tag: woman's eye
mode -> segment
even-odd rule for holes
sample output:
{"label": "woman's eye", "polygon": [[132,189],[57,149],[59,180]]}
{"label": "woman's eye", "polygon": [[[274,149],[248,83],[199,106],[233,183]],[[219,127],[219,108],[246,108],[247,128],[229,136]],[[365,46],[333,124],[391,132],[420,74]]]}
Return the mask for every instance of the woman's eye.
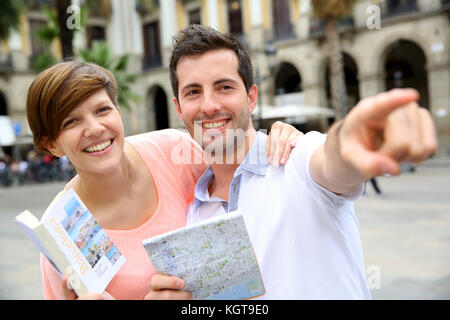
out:
{"label": "woman's eye", "polygon": [[63,123],[63,128],[65,128],[69,126],[74,123],[75,123],[76,119],[70,119],[66,121]]}
{"label": "woman's eye", "polygon": [[111,110],[111,107],[107,106],[106,106],[99,108],[97,112],[100,113],[105,112]]}

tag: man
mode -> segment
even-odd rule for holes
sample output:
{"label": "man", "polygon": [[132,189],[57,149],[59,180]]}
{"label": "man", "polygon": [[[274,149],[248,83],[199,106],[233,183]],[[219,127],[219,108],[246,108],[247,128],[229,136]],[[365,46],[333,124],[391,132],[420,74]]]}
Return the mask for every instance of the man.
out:
{"label": "man", "polygon": [[[364,263],[358,222],[354,213],[353,201],[361,194],[364,181],[378,175],[399,175],[402,161],[418,163],[428,158],[437,148],[434,124],[429,113],[417,105],[418,93],[411,89],[398,89],[362,100],[344,119],[332,126],[327,135],[311,131],[300,139],[287,162],[272,166],[268,165],[264,147],[267,136],[254,130],[250,115],[257,103],[257,88],[253,82],[251,62],[247,52],[232,36],[222,34],[208,27],[193,25],[180,32],[175,41],[171,61],[171,78],[177,112],[191,134],[200,144],[209,158],[209,166],[197,183],[194,200],[188,210],[187,223],[193,223],[238,209],[242,211],[259,264],[266,291],[262,299],[369,299],[370,294],[366,284]],[[173,289],[181,289],[183,285],[176,277],[156,275],[151,280],[149,298],[187,298],[186,292]],[[243,140],[236,132],[246,132]]]}

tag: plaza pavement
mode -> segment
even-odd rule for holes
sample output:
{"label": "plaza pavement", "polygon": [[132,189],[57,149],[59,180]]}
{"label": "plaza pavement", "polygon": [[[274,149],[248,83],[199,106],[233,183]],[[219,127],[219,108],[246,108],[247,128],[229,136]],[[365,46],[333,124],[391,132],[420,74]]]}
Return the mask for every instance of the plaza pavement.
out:
{"label": "plaza pavement", "polygon": [[[419,166],[414,173],[406,172],[399,177],[383,177],[377,179],[386,196],[382,198],[376,196],[370,184],[367,184],[367,194],[356,202],[355,206],[360,225],[368,280],[373,299],[450,299],[450,159],[432,159]],[[39,253],[32,243],[10,220],[27,208],[39,217],[56,194],[64,186],[62,182],[37,185],[17,186],[7,189],[0,186],[0,299],[43,299],[39,266]]]}

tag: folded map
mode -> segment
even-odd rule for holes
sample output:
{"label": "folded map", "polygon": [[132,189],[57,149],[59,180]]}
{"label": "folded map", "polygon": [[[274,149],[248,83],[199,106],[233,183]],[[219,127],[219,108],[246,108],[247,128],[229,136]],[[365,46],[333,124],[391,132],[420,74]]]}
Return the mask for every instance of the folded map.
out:
{"label": "folded map", "polygon": [[242,215],[239,211],[230,213],[160,235],[143,241],[144,246],[157,272],[182,278],[186,284],[184,290],[191,292],[193,299],[199,300],[204,299],[212,299],[235,300],[252,298],[264,294],[265,290],[254,251]]}

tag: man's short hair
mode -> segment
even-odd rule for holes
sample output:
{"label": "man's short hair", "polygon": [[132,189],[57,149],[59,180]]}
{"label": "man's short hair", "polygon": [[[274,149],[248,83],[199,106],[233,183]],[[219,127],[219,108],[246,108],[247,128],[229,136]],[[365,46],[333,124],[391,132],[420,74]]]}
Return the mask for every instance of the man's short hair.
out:
{"label": "man's short hair", "polygon": [[185,56],[194,56],[202,54],[212,50],[225,49],[230,49],[236,54],[238,61],[238,72],[248,92],[254,83],[253,76],[253,69],[250,57],[247,51],[239,40],[231,34],[224,34],[210,27],[193,24],[180,31],[173,39],[173,46],[170,64],[170,77],[173,93],[178,101],[178,89],[179,85],[176,71],[177,65],[180,59]]}

